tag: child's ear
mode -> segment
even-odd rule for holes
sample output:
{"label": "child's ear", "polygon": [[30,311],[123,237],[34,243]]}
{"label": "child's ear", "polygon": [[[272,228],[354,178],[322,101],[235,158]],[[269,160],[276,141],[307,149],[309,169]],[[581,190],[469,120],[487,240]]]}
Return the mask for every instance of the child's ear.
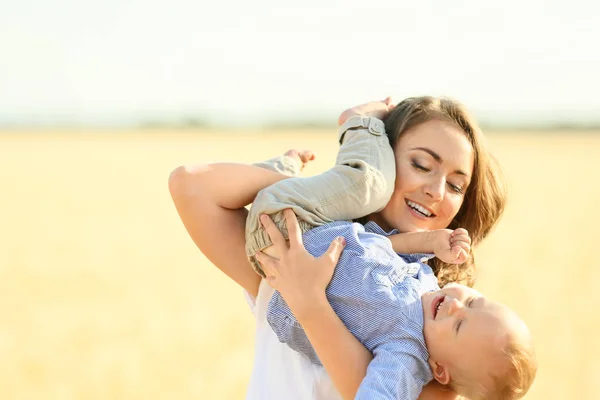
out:
{"label": "child's ear", "polygon": [[433,373],[434,379],[438,382],[443,385],[447,385],[450,381],[450,375],[448,367],[440,364],[435,361],[430,360],[430,365]]}

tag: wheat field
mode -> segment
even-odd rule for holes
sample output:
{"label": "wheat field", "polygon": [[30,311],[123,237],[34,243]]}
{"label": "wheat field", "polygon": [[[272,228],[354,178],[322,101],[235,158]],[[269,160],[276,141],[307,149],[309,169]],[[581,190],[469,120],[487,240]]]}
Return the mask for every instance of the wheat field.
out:
{"label": "wheat field", "polygon": [[[336,152],[335,130],[291,132],[170,132],[166,131],[0,132],[0,399],[131,399],[243,399],[250,374],[253,354],[253,320],[240,290],[204,258],[188,237],[170,201],[167,186],[168,172],[182,163],[220,161],[254,162],[281,153],[289,148],[310,148],[318,157],[305,173],[315,174],[331,166]],[[504,167],[510,190],[509,205],[500,224],[476,252],[480,269],[478,289],[516,309],[533,331],[540,366],[537,379],[526,399],[600,399],[597,382],[600,377],[600,314],[596,307],[600,266],[594,251],[600,248],[597,231],[600,227],[600,135],[572,132],[514,132],[488,135],[490,146]]]}

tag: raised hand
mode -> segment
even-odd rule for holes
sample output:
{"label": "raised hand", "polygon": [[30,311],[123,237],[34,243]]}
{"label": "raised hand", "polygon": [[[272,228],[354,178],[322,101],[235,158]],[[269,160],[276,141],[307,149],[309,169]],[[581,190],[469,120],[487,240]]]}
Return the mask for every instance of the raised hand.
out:
{"label": "raised hand", "polygon": [[459,228],[454,230],[446,229],[441,229],[434,232],[435,237],[434,248],[434,253],[436,257],[447,263],[456,264],[461,264],[466,261],[470,252],[471,240],[467,230],[462,228]]}

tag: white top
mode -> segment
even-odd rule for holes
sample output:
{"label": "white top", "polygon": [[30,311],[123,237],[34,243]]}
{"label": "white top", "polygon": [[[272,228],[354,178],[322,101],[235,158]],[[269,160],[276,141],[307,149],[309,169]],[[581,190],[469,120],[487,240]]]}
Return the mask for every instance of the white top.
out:
{"label": "white top", "polygon": [[253,370],[247,393],[246,400],[341,400],[341,398],[323,367],[313,364],[304,356],[278,341],[277,337],[269,325],[266,318],[267,307],[274,291],[263,279],[260,284],[257,298],[255,299],[245,292],[246,298],[251,308],[256,320],[255,352]]}

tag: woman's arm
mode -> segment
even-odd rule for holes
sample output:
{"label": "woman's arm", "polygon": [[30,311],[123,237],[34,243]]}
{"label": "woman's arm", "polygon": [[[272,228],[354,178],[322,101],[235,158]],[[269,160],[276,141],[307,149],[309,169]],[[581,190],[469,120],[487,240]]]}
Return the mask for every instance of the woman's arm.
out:
{"label": "woman's arm", "polygon": [[301,325],[338,391],[344,399],[353,399],[364,377],[369,363],[373,359],[372,355],[351,333],[333,310],[325,295],[325,289],[330,281],[343,246],[343,242],[339,240],[334,241],[327,252],[319,258],[314,258],[303,246],[301,233],[295,214],[289,209],[284,211],[289,235],[289,245],[270,217],[263,215],[261,220],[272,241],[279,260],[259,252],[256,256],[267,276],[267,282],[280,292]]}
{"label": "woman's arm", "polygon": [[[307,312],[301,317],[297,316],[298,321],[301,325],[338,391],[344,399],[354,399],[360,385],[367,373],[367,368],[373,357],[370,351],[365,348],[347,328],[333,310],[324,294],[316,298],[306,298],[306,303],[311,302],[310,306],[306,307]],[[295,316],[297,311],[293,310]]]}
{"label": "woman's arm", "polygon": [[[245,244],[244,232],[246,211],[243,207],[252,201],[260,189],[287,177],[257,167],[235,164],[214,164],[210,165],[182,166],[172,172],[169,181],[169,188],[178,212],[189,234],[198,247],[215,265],[239,284],[253,296],[257,295],[260,278],[250,267],[244,250]],[[323,299],[312,302],[308,296],[306,304],[312,304],[319,311],[303,319],[307,333],[330,375],[337,377],[334,382],[341,393],[346,393],[345,398],[353,398],[362,380],[366,374],[366,369],[372,357],[371,353],[354,337],[337,316],[325,298],[324,307],[317,307]],[[331,266],[333,272],[334,262]]]}
{"label": "woman's arm", "polygon": [[284,175],[253,166],[238,164],[219,163],[215,164],[177,167],[171,174],[169,180],[169,189],[179,215],[189,234],[197,246],[211,262],[253,296],[257,295],[260,278],[250,266],[245,253],[245,223],[247,212],[244,207],[251,202],[260,190],[278,181],[289,177]]}

